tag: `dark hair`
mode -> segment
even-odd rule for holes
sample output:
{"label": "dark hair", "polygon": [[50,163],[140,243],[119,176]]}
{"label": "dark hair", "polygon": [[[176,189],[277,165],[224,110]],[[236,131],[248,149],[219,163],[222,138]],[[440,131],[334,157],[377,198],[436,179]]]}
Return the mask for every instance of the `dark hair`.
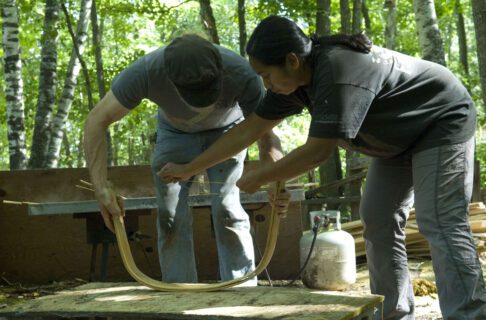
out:
{"label": "dark hair", "polygon": [[352,35],[339,34],[328,36],[316,37],[318,36],[307,37],[301,29],[292,20],[279,16],[271,16],[262,20],[254,30],[247,44],[246,50],[248,55],[258,60],[267,65],[281,65],[285,64],[285,60],[288,53],[294,53],[304,59],[310,55],[314,47],[332,45],[343,45],[349,48],[357,51],[366,53],[370,52],[372,44],[370,40],[364,33],[360,33]]}

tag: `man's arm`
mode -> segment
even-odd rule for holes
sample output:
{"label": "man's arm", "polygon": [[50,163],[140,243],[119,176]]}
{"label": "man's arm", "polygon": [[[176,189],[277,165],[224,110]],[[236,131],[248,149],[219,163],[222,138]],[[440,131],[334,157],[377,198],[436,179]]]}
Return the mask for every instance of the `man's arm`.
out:
{"label": "man's arm", "polygon": [[91,180],[94,188],[96,197],[100,205],[101,212],[106,225],[110,230],[114,231],[113,223],[111,219],[111,215],[120,215],[123,213],[114,191],[107,180],[107,149],[106,132],[109,126],[113,123],[124,117],[130,110],[125,108],[116,98],[110,90],[105,96],[89,113],[84,128],[84,149]]}

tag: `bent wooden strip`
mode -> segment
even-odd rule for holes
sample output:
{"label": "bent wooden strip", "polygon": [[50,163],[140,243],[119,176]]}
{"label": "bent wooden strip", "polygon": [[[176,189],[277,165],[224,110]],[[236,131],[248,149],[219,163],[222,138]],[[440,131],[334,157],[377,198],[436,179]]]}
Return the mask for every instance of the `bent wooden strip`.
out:
{"label": "bent wooden strip", "polygon": [[[194,291],[203,292],[214,291],[235,286],[253,278],[263,271],[269,263],[273,255],[275,248],[278,236],[280,217],[276,212],[275,206],[273,206],[271,212],[269,227],[264,253],[257,267],[250,273],[240,278],[228,281],[208,284],[204,283],[168,283],[152,279],[139,270],[134,261],[128,241],[124,224],[123,216],[114,219],[115,232],[119,249],[122,259],[124,265],[129,274],[138,282],[155,290],[172,292],[177,291]],[[282,187],[282,182],[277,182],[276,187],[276,191],[274,195],[274,201],[277,197]]]}

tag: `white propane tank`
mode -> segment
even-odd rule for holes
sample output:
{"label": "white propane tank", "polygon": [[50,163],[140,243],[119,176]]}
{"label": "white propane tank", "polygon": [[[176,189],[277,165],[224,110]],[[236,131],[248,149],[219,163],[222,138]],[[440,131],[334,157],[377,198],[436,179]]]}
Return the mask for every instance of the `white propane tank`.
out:
{"label": "white propane tank", "polygon": [[[340,212],[335,210],[329,210],[325,211],[310,211],[311,225],[315,220],[317,215],[320,221],[321,227],[318,232],[312,252],[308,262],[302,274],[302,280],[305,286],[315,289],[332,290],[343,290],[356,281],[356,269],[355,246],[353,237],[348,233],[341,230],[340,219]],[[305,231],[300,241],[300,264],[302,268],[309,253],[314,235],[313,230]]]}

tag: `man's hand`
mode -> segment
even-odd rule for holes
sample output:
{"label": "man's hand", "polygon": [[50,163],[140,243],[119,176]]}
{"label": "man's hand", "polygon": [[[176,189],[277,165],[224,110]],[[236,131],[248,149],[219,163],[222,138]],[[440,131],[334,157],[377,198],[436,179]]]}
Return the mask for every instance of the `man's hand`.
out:
{"label": "man's hand", "polygon": [[99,190],[96,190],[95,194],[97,199],[99,203],[101,213],[105,224],[107,228],[113,232],[115,232],[113,221],[113,217],[125,216],[122,197],[118,196],[112,187],[105,187]]}
{"label": "man's hand", "polygon": [[278,214],[282,217],[285,217],[287,213],[289,204],[290,202],[290,196],[291,196],[287,189],[283,188],[277,194],[275,187],[268,190],[268,198],[271,206],[275,209],[277,214]]}
{"label": "man's hand", "polygon": [[180,181],[185,181],[189,179],[196,174],[189,171],[188,165],[184,164],[167,163],[157,174],[164,182],[168,183],[172,183]]}

